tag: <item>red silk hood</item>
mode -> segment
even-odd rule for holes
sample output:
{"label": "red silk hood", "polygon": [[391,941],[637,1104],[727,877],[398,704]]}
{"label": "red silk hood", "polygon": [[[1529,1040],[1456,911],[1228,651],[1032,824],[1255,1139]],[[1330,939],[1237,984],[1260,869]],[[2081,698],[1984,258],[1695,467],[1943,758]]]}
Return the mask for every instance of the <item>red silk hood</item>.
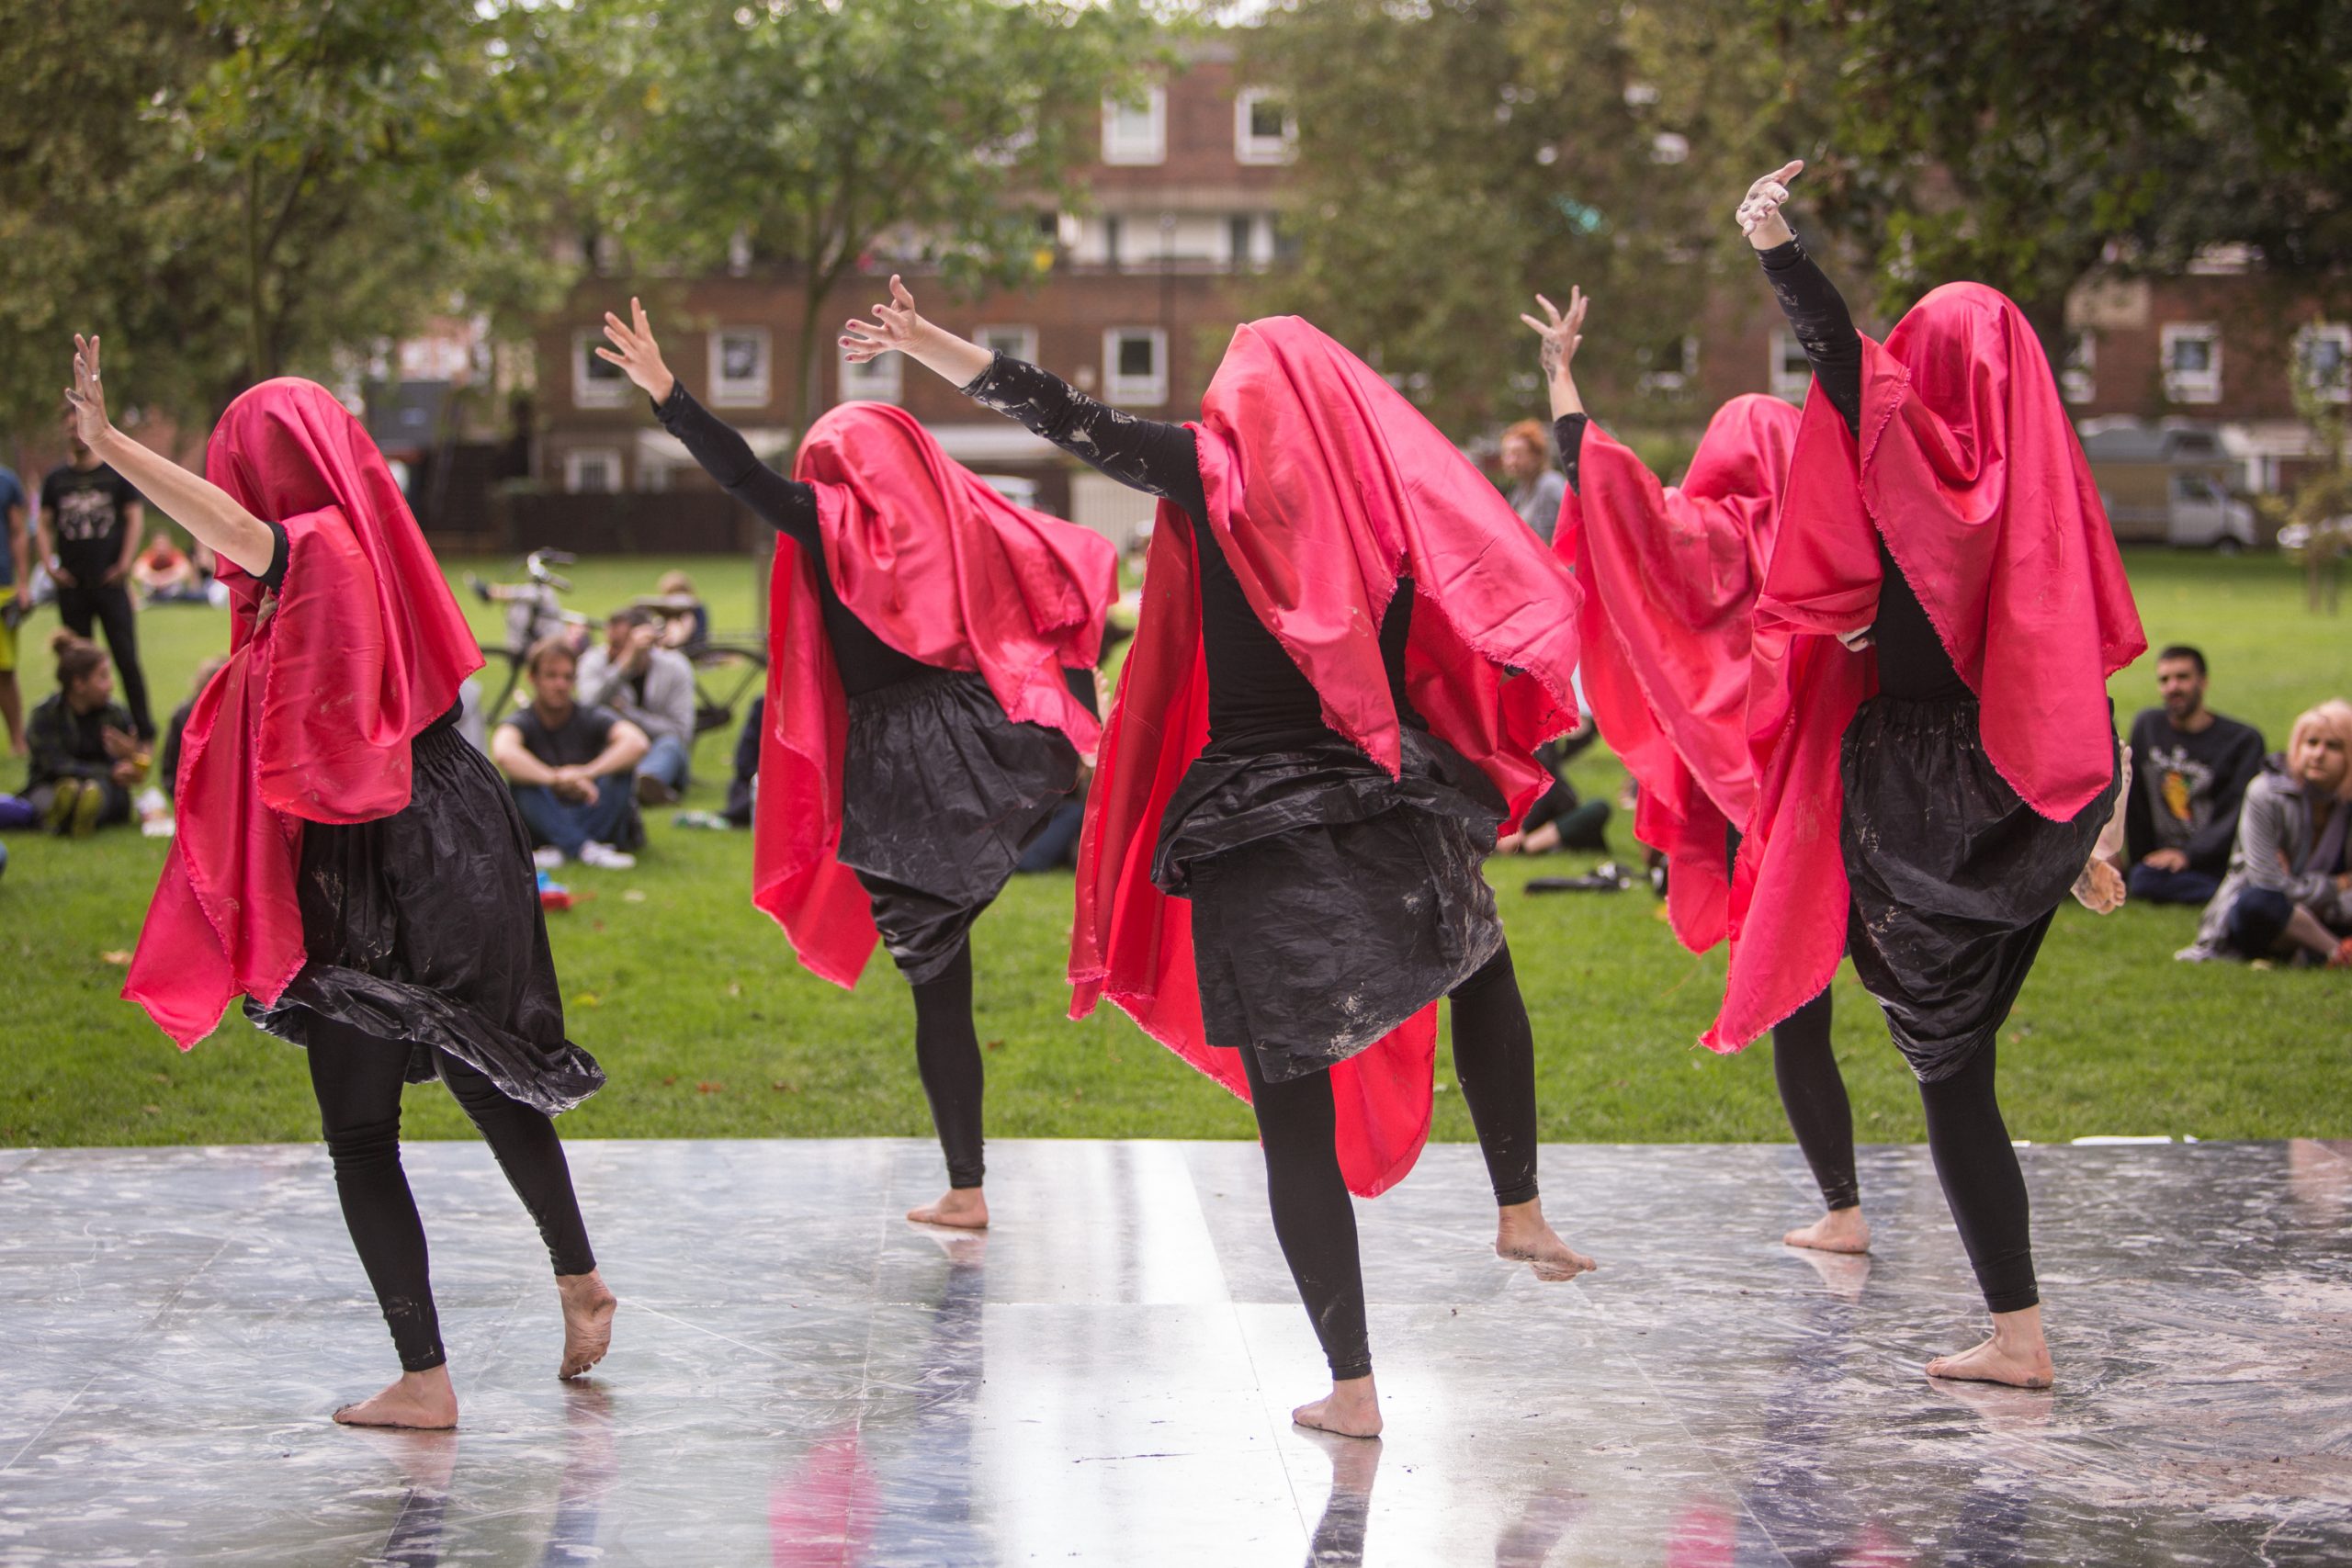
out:
{"label": "red silk hood", "polygon": [[1756,610],[1748,722],[1759,791],[1733,892],[1731,971],[1723,1011],[1702,1042],[1716,1050],[1737,1049],[1819,993],[1842,954],[1849,894],[1838,845],[1842,811],[1838,743],[1856,709],[1876,688],[1874,653],[1849,651],[1837,638],[1874,620],[1881,581],[1878,537],[1905,572],[1963,682],[1978,695],[1986,756],[2030,808],[2052,820],[2069,820],[2108,786],[2114,763],[2105,680],[2147,648],[2110,526],[2038,339],[2013,302],[1985,286],[1956,283],[1932,291],[1900,321],[1883,346],[1865,340],[1859,441],[1822,396],[1809,397],[1785,491],[1783,525]]}
{"label": "red silk hood", "polygon": [[877,940],[864,888],[834,858],[841,828],[841,776],[847,729],[846,701],[823,626],[814,572],[822,567],[842,602],[886,642],[930,666],[980,673],[1010,718],[1060,729],[1085,756],[1096,750],[1101,724],[1066,687],[1063,668],[1091,669],[1098,658],[1105,612],[1117,594],[1117,549],[1093,531],[1015,506],[945,454],[920,423],[896,407],[863,401],[833,408],[812,424],[797,457],[795,477],[815,488],[826,559],[820,564],[788,536],[779,536],[772,575],[769,682],[755,827],[754,903],[784,926],[802,964],[819,976],[854,987]]}
{"label": "red silk hood", "polygon": [[1578,490],[1569,497],[1555,547],[1574,564],[1586,594],[1582,681],[1596,723],[1639,784],[1635,835],[1669,857],[1668,913],[1675,934],[1691,952],[1704,952],[1727,935],[1730,894],[1725,857],[1727,826],[1745,826],[1754,801],[1755,779],[1747,743],[1748,659],[1753,607],[1770,558],[1780,491],[1801,419],[1795,408],[1776,398],[1749,394],[1731,400],[1713,418],[1681,487],[1662,489],[1645,464],[1595,426],[1588,426],[1580,457]]}
{"label": "red silk hood", "polygon": [[229,406],[208,445],[206,476],[257,517],[279,523],[288,536],[288,562],[274,614],[261,623],[262,585],[222,558],[218,570],[232,599],[232,656],[197,700],[182,740],[175,835],[123,991],[185,1048],[209,1032],[238,994],[273,1003],[305,963],[296,886],[302,822],[356,823],[393,815],[409,804],[412,739],[455,703],[461,682],[483,662],[476,643],[384,460],[357,420],[320,385],[285,378],[254,387]]}
{"label": "red silk hood", "polygon": [[[1194,433],[1210,527],[1255,611],[1318,690],[1327,722],[1393,774],[1399,768],[1401,731],[1378,646],[1378,625],[1402,577],[1417,585],[1407,671],[1409,698],[1433,731],[1488,774],[1516,818],[1550,781],[1530,754],[1537,744],[1573,727],[1578,591],[1572,576],[1452,444],[1368,367],[1303,320],[1278,317],[1240,326],[1209,389]],[[1107,996],[1150,1034],[1240,1098],[1249,1095],[1238,1052],[1211,1048],[1204,1038],[1186,901],[1163,896],[1149,879],[1161,819],[1173,790],[1207,743],[1208,706],[1196,559],[1191,524],[1164,502],[1151,540],[1138,633],[1124,670],[1082,833],[1070,968],[1076,1017]],[[1408,1172],[1429,1132],[1435,1007],[1331,1070],[1340,1163],[1351,1189],[1369,1197]]]}

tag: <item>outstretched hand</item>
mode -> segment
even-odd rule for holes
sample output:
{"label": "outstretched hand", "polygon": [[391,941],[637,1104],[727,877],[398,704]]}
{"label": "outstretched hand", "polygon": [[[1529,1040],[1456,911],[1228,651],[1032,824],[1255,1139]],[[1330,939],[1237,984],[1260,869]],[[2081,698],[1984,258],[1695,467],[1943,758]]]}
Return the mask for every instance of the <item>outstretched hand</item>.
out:
{"label": "outstretched hand", "polygon": [[631,297],[631,322],[626,323],[609,310],[605,315],[605,334],[614,346],[594,349],[599,357],[620,367],[628,378],[657,403],[665,402],[675,384],[675,378],[666,367],[645,310],[638,298]]}
{"label": "outstretched hand", "polygon": [[1790,183],[1805,169],[1804,160],[1792,160],[1775,171],[1754,181],[1736,211],[1736,220],[1753,247],[1760,251],[1772,249],[1794,237],[1781,210],[1790,196]]}
{"label": "outstretched hand", "polygon": [[1520,319],[1539,334],[1539,362],[1547,381],[1555,381],[1567,375],[1575,355],[1581,343],[1581,332],[1589,302],[1578,288],[1572,287],[1569,303],[1565,313],[1540,293],[1535,299],[1549,320],[1540,320],[1522,311]]}
{"label": "outstretched hand", "polygon": [[74,382],[64,394],[72,412],[75,436],[85,445],[95,449],[112,428],[104,401],[100,365],[100,339],[94,334],[86,339],[77,333],[74,339]]}
{"label": "outstretched hand", "polygon": [[854,318],[845,323],[844,334],[838,340],[846,359],[852,363],[864,364],[887,352],[897,351],[913,353],[919,338],[928,325],[917,310],[915,299],[896,273],[889,278],[891,302],[876,304],[871,321]]}

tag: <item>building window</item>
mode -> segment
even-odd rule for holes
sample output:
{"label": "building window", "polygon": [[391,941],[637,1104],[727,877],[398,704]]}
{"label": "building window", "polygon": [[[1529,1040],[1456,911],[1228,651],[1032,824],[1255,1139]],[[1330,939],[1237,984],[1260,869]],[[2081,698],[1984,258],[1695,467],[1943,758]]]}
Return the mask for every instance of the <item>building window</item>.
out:
{"label": "building window", "polygon": [[2313,323],[2302,328],[2296,341],[2296,360],[2301,384],[2323,400],[2340,403],[2352,401],[2352,325],[2341,323]]}
{"label": "building window", "polygon": [[621,491],[623,473],[622,456],[616,449],[600,448],[576,448],[566,453],[564,459],[565,490],[571,493],[608,493]]}
{"label": "building window", "polygon": [[2181,403],[2214,403],[2222,399],[2222,344],[2219,326],[2208,323],[2173,323],[2163,326],[2161,338],[2165,392],[2170,400]]}
{"label": "building window", "polygon": [[1115,405],[1159,406],[1168,399],[1166,332],[1156,328],[1114,328],[1104,333],[1105,400]]}
{"label": "building window", "polygon": [[1284,102],[1267,89],[1244,89],[1236,96],[1235,152],[1238,162],[1246,165],[1283,164],[1291,162],[1295,153],[1296,122]]}
{"label": "building window", "polygon": [[582,331],[575,333],[572,348],[572,387],[574,406],[581,409],[606,409],[626,406],[629,393],[629,383],[620,367],[595,355],[594,349],[606,344],[601,331]]}
{"label": "building window", "polygon": [[974,340],[978,345],[993,353],[1001,353],[1009,358],[1034,364],[1037,361],[1037,333],[1035,327],[1017,325],[984,325],[978,329]]}
{"label": "building window", "polygon": [[1166,87],[1153,85],[1133,102],[1106,98],[1102,107],[1102,161],[1114,165],[1156,165],[1166,162]]}
{"label": "building window", "polygon": [[1102,264],[1114,270],[1117,270],[1121,261],[1120,253],[1122,224],[1120,215],[1109,214],[1102,218],[1103,252]]}
{"label": "building window", "polygon": [[724,328],[708,334],[710,404],[714,407],[758,407],[768,403],[771,393],[769,331],[763,328]]}
{"label": "building window", "polygon": [[895,404],[900,401],[902,394],[903,355],[892,350],[863,364],[853,363],[845,357],[841,361],[840,395],[842,400],[871,400]]}
{"label": "building window", "polygon": [[1777,328],[1772,331],[1769,363],[1770,389],[1773,395],[1792,402],[1803,403],[1813,378],[1811,366],[1802,344],[1787,328]]}
{"label": "building window", "polygon": [[1699,346],[1697,337],[1683,336],[1640,354],[1645,367],[1638,379],[1638,389],[1645,394],[1672,396],[1686,392],[1696,379]]}
{"label": "building window", "polygon": [[2097,398],[2097,338],[2095,333],[2086,330],[2072,334],[2059,378],[2063,398],[2069,403],[2089,403]]}
{"label": "building window", "polygon": [[1233,214],[1227,220],[1227,263],[1233,270],[1249,270],[1262,266],[1271,259],[1272,250],[1271,237],[1261,243],[1261,236],[1269,227],[1257,214]]}

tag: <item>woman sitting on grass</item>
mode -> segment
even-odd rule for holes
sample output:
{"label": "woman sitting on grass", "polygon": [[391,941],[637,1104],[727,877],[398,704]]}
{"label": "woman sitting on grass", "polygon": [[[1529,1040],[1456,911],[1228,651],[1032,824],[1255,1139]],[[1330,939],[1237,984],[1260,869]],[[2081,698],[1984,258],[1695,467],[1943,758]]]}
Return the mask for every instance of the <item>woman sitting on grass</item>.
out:
{"label": "woman sitting on grass", "polygon": [[54,832],[80,839],[99,828],[130,820],[132,790],[147,774],[149,761],[128,710],[113,701],[114,680],[110,657],[94,643],[62,628],[53,636],[57,691],[35,708],[28,725],[30,752],[27,795],[34,813]]}
{"label": "woman sitting on grass", "polygon": [[2296,719],[2286,750],[2247,786],[2226,879],[2205,908],[2196,943],[2177,955],[2191,962],[2223,957],[2289,960],[2352,968],[2352,704],[2335,699],[2306,711]]}

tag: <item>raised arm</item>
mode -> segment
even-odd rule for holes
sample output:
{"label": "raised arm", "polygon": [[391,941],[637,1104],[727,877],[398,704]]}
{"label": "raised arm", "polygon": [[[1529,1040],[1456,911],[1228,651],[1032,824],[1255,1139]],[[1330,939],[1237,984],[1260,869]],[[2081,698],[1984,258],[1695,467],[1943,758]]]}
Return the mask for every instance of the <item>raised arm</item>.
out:
{"label": "raised arm", "polygon": [[1753,183],[1735,216],[1757,254],[1790,326],[1804,348],[1825,394],[1852,429],[1860,432],[1861,344],[1843,298],[1814,262],[1786,221],[1781,209],[1790,195],[1789,184],[1804,170],[1803,161],[1793,161]]}
{"label": "raised arm", "polygon": [[1581,343],[1581,332],[1589,302],[1577,287],[1571,287],[1569,306],[1565,313],[1541,294],[1535,297],[1547,320],[1522,313],[1520,319],[1537,333],[1540,341],[1539,363],[1545,378],[1563,475],[1571,493],[1578,490],[1581,441],[1589,418],[1572,376],[1572,360]]}
{"label": "raised arm", "polygon": [[[76,335],[73,386],[66,392],[79,438],[105,463],[217,554],[257,578],[270,571],[277,546],[277,533],[220,488],[116,430],[107,413],[101,380],[100,338]],[[132,527],[131,553],[136,553],[136,532]],[[126,518],[127,527],[141,520],[136,515]]]}

